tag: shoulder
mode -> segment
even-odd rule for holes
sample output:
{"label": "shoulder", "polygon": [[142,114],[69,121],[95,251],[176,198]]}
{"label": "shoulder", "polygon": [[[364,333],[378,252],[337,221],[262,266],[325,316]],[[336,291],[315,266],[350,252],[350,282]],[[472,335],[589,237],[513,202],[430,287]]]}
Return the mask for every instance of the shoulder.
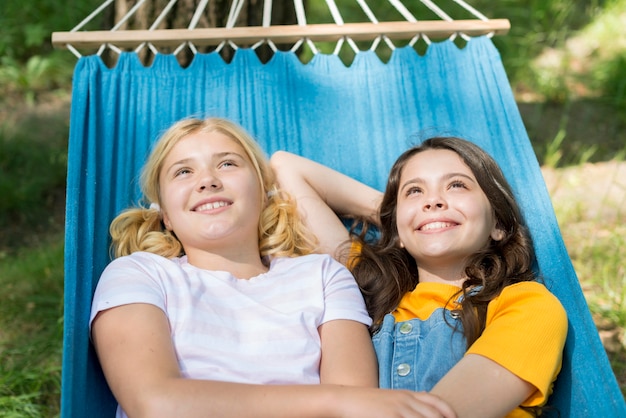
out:
{"label": "shoulder", "polygon": [[175,258],[169,259],[162,256],[147,252],[134,252],[134,253],[114,259],[109,264],[106,268],[106,270],[115,269],[144,269],[162,267],[166,267],[181,266],[181,258]]}
{"label": "shoulder", "polygon": [[549,322],[561,324],[561,327],[567,327],[567,318],[566,313],[559,299],[545,287],[542,283],[531,281],[526,281],[507,286],[489,305],[489,311],[488,316],[493,317],[503,312],[511,313],[515,312],[519,315],[527,317],[544,318],[550,318]]}
{"label": "shoulder", "polygon": [[129,255],[117,258],[110,262],[103,271],[99,281],[103,283],[115,283],[118,285],[127,285],[143,283],[160,283],[174,277],[180,276],[185,264],[184,258],[175,258],[169,259],[152,253],[144,252],[136,252]]}
{"label": "shoulder", "polygon": [[535,302],[540,301],[556,305],[560,305],[560,302],[556,296],[548,290],[544,284],[534,281],[525,281],[510,285],[504,288],[501,293],[496,299],[512,302],[535,301]]}
{"label": "shoulder", "polygon": [[272,260],[272,266],[284,268],[292,268],[295,266],[307,266],[313,268],[323,268],[346,269],[343,265],[334,259],[330,255],[324,254],[310,254],[296,257],[277,257]]}
{"label": "shoulder", "polygon": [[148,252],[138,252],[114,259],[104,270],[99,280],[93,297],[90,321],[94,319],[98,312],[123,305],[137,303],[144,303],[154,305],[166,312],[167,298],[166,294],[170,293],[172,278],[176,276],[180,270],[177,259],[168,259]]}
{"label": "shoulder", "polygon": [[274,275],[285,275],[289,277],[298,277],[298,282],[302,283],[306,281],[323,285],[324,287],[349,286],[353,285],[356,289],[356,282],[351,272],[342,264],[327,254],[309,254],[309,255],[294,257],[279,257],[272,259],[270,270]]}

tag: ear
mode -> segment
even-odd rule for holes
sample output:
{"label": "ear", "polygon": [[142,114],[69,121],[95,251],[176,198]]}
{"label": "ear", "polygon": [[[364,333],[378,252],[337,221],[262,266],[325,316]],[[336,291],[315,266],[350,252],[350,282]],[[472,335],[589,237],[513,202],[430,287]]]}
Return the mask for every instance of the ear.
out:
{"label": "ear", "polygon": [[165,227],[168,231],[172,231],[171,223],[168,216],[166,212],[162,211],[162,221]]}
{"label": "ear", "polygon": [[505,232],[500,228],[496,226],[497,227],[494,227],[490,235],[493,240],[496,241],[501,241],[505,236]]}

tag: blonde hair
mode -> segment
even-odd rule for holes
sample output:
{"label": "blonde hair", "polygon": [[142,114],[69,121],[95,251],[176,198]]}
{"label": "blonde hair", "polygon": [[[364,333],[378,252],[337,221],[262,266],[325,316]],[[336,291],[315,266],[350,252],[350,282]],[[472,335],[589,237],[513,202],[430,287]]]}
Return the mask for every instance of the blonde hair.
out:
{"label": "blonde hair", "polygon": [[[306,228],[299,215],[294,200],[286,193],[278,190],[274,174],[269,165],[268,159],[254,139],[241,127],[234,123],[224,119],[216,118],[201,119],[189,118],[177,122],[167,130],[154,147],[141,173],[141,188],[146,204],[160,204],[160,174],[166,157],[180,140],[191,134],[199,132],[220,132],[237,142],[244,150],[256,173],[265,203],[259,218],[259,248],[260,256],[296,256],[313,253],[316,246],[316,240],[313,234]],[[139,251],[146,251],[169,258],[184,255],[184,249],[175,235],[164,227],[160,211],[154,207],[148,208],[135,207],[123,211],[112,222],[110,228],[112,252],[114,257],[124,256]]]}

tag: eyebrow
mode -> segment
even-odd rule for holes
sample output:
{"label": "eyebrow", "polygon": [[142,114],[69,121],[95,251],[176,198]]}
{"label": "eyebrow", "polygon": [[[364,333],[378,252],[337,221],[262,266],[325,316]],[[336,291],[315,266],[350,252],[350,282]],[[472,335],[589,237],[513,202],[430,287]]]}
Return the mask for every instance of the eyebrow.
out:
{"label": "eyebrow", "polygon": [[[464,173],[458,172],[451,172],[453,173],[448,173],[441,177],[444,180],[448,180],[455,177],[461,177],[465,178],[475,184],[477,183],[475,179],[469,175]],[[418,184],[424,183],[423,179],[419,177],[414,178],[410,179],[405,182],[400,186],[399,190],[402,190],[408,186],[408,185],[417,183]]]}

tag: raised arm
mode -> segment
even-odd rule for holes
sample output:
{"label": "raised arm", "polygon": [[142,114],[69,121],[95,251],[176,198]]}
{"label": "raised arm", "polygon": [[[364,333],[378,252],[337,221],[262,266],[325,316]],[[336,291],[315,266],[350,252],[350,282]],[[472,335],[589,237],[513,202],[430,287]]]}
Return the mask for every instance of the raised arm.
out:
{"label": "raised arm", "polygon": [[306,158],[284,151],[278,151],[271,158],[271,165],[276,174],[280,187],[296,199],[299,210],[307,224],[317,236],[320,242],[320,252],[330,254],[341,262],[346,262],[338,251],[341,245],[349,239],[349,234],[339,217],[343,215],[362,217],[374,224],[378,224],[378,208],[382,197],[382,193],[372,188],[330,168]]}
{"label": "raised arm", "polygon": [[396,391],[334,384],[277,386],[269,385],[256,385],[189,379],[184,378],[179,369],[171,339],[167,318],[159,308],[146,304],[129,304],[101,312],[95,319],[92,326],[92,337],[109,386],[129,417],[148,417],[173,416],[189,418],[210,416],[220,417],[248,416],[277,418],[284,417],[342,417],[377,418],[382,416],[411,417],[456,417],[449,406],[432,394],[404,391]]}

